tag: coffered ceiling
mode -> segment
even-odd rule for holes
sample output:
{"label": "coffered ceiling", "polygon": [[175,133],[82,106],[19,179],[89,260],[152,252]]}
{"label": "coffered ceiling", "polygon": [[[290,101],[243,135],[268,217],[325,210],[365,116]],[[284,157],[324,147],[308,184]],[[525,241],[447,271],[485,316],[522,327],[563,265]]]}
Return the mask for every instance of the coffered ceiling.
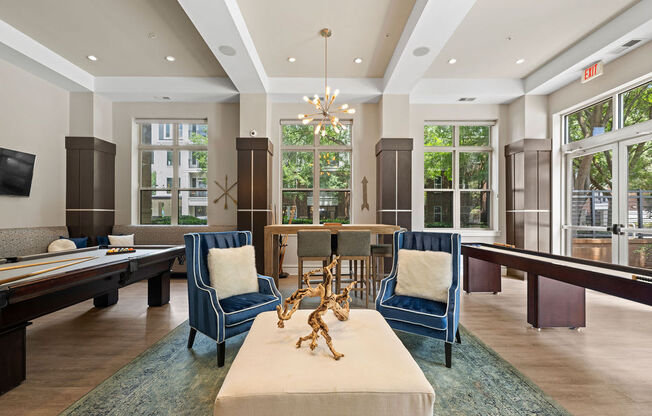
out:
{"label": "coffered ceiling", "polygon": [[[222,77],[226,74],[176,0],[0,0],[0,19],[7,23],[94,76],[169,76]],[[173,56],[177,59],[173,63],[165,60],[165,56]],[[87,55],[94,55],[99,59],[94,62],[87,59]]]}
{"label": "coffered ceiling", "polygon": [[[635,0],[478,0],[425,74],[425,78],[523,78],[555,56],[560,53],[627,8],[639,1]],[[447,62],[454,57],[457,61],[454,65]],[[515,64],[518,59],[524,59],[523,64]]]}
{"label": "coffered ceiling", "polygon": [[[333,34],[329,41],[328,72],[331,77],[382,77],[416,0],[335,0],[321,1],[289,0],[272,2],[257,0],[237,0],[238,4],[266,72],[269,77],[322,77],[324,72],[324,39],[317,33],[324,27],[330,28]],[[356,57],[362,58],[362,64],[353,63]],[[297,59],[294,63],[287,62],[289,57]]]}

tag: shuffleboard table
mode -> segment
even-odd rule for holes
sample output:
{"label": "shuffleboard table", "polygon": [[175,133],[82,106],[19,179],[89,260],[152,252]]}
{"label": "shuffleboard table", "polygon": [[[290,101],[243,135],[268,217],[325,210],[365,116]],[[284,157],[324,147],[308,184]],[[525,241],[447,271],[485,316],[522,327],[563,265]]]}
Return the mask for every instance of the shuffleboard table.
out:
{"label": "shuffleboard table", "polygon": [[501,291],[500,265],[527,272],[527,322],[536,328],[549,327],[586,327],[585,300],[585,288],[652,306],[652,270],[552,254],[488,244],[476,244],[462,244],[462,252],[464,265],[463,288],[467,293],[478,292],[492,292],[496,293]]}
{"label": "shuffleboard table", "polygon": [[118,289],[139,281],[148,280],[148,306],[160,306],[168,303],[170,296],[170,270],[176,258],[183,260],[185,246],[135,246],[135,252],[107,255],[108,249],[95,247],[65,252],[9,259],[0,265],[0,395],[20,384],[26,378],[26,328],[33,319],[89,299],[94,299],[94,307],[106,307],[118,302]]}

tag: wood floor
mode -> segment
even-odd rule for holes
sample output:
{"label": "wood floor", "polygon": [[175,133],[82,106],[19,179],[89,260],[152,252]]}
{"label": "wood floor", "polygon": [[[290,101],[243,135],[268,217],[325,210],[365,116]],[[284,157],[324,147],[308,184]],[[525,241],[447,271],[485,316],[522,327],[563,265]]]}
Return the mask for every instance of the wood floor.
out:
{"label": "wood floor", "polygon": [[[498,295],[484,294],[462,295],[461,321],[465,326],[575,415],[649,415],[652,404],[652,308],[592,292],[587,295],[587,328],[582,331],[562,329],[533,330],[526,325],[525,282],[503,278],[503,292]],[[119,304],[103,309],[94,309],[90,300],[38,319],[27,330],[28,353],[27,379],[22,385],[0,397],[0,415],[55,415],[114,373],[187,318],[186,280],[172,280],[171,304],[158,308],[148,308],[146,302],[147,287],[143,282],[121,289]],[[296,278],[282,280],[281,287],[289,289],[296,284]]]}

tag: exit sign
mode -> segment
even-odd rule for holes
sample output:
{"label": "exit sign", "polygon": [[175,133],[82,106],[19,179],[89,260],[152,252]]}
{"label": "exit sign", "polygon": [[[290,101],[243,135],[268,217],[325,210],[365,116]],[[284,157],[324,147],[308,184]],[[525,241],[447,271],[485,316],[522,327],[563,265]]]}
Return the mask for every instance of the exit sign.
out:
{"label": "exit sign", "polygon": [[604,62],[600,61],[584,69],[581,79],[581,83],[585,83],[603,74],[603,63]]}

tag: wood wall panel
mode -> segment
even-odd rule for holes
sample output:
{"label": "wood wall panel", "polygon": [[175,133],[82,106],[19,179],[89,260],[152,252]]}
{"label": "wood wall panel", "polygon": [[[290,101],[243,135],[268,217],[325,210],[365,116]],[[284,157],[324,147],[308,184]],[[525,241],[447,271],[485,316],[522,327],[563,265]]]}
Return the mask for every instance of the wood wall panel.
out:
{"label": "wood wall panel", "polygon": [[258,270],[261,274],[264,269],[264,226],[272,223],[273,214],[271,210],[272,196],[272,166],[273,146],[269,138],[249,137],[238,137],[236,141],[238,168],[238,201],[237,230],[252,231],[252,241],[256,251],[256,265]]}
{"label": "wood wall panel", "polygon": [[108,235],[111,231],[114,224],[115,212],[115,162],[116,144],[93,137],[66,137],[66,222],[71,237],[89,237],[89,244],[96,244],[96,236],[101,235]]}
{"label": "wood wall panel", "polygon": [[392,139],[382,138],[376,145],[377,196],[376,200],[377,214],[377,222],[385,224],[398,225],[409,230],[412,225],[412,193],[412,158],[413,140],[408,138],[404,139]]}
{"label": "wood wall panel", "polygon": [[506,168],[506,242],[520,248],[545,252],[550,251],[550,216],[551,168],[551,141],[547,139],[524,139],[505,146]]}

